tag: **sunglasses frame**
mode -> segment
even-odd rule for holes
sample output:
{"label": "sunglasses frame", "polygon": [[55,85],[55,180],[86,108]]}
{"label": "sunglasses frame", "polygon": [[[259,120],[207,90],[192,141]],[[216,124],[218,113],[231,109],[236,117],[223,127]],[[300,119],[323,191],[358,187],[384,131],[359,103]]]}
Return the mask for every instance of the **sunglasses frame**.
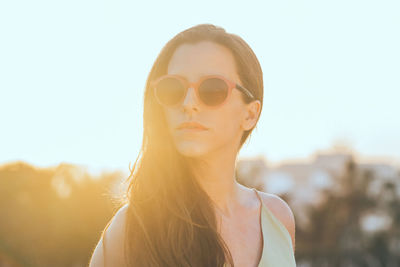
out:
{"label": "sunglasses frame", "polygon": [[[174,74],[167,74],[162,76],[151,82],[151,86],[154,90],[154,94],[157,100],[161,105],[169,108],[177,106],[181,104],[186,95],[189,88],[194,88],[197,98],[202,105],[208,108],[213,109],[218,108],[226,103],[230,96],[233,88],[236,88],[243,93],[254,100],[253,94],[247,89],[239,84],[229,80],[221,75],[207,75],[203,76],[196,82],[190,83],[187,79],[180,75]],[[208,105],[203,102],[200,97],[198,89],[202,82],[211,78],[218,78],[224,81],[228,86],[228,92],[226,97],[223,102],[217,105]],[[176,78],[185,86],[185,91],[181,99],[174,105],[166,105],[161,102],[157,95],[156,90],[156,84],[163,79],[168,77]]]}

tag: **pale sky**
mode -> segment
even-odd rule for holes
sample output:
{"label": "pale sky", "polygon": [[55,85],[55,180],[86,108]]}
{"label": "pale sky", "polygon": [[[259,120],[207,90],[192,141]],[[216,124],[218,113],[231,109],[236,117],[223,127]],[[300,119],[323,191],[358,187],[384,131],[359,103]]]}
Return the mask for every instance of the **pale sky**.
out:
{"label": "pale sky", "polygon": [[119,169],[127,173],[129,164],[135,161],[142,139],[142,105],[144,85],[152,64],[165,43],[182,30],[201,23],[212,23],[240,36],[251,46],[260,61],[264,75],[264,105],[260,120],[248,144],[241,150],[240,157],[251,157],[261,155],[271,162],[308,157],[316,151],[328,149],[338,140],[344,140],[357,152],[366,156],[390,157],[400,161],[400,2],[383,0],[291,1],[123,1],[119,0],[21,1],[0,1],[0,164],[20,160],[42,167],[53,166],[63,162],[86,166],[92,171]]}

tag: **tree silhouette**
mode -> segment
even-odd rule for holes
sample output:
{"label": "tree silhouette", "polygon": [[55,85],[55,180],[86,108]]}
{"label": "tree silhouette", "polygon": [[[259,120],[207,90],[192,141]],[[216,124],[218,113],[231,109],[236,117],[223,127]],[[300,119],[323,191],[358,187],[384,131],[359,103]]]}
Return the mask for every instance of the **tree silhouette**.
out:
{"label": "tree silhouette", "polygon": [[361,220],[364,215],[377,210],[385,209],[391,218],[397,218],[399,211],[399,199],[393,190],[394,184],[386,185],[378,196],[391,194],[391,203],[380,203],[380,198],[372,196],[368,193],[372,181],[381,177],[375,177],[371,171],[361,171],[354,162],[350,161],[347,166],[345,174],[337,180],[341,182],[342,190],[336,192],[328,189],[324,191],[327,200],[317,207],[310,207],[308,213],[312,223],[304,230],[297,232],[298,248],[296,254],[298,262],[306,262],[314,266],[400,266],[400,260],[398,255],[400,247],[395,248],[388,244],[399,244],[399,221],[395,219],[390,229],[383,230],[372,236],[364,232],[361,226]]}
{"label": "tree silhouette", "polygon": [[122,179],[119,173],[104,174],[97,178],[93,177],[86,173],[76,177],[77,166],[62,164],[54,168],[41,169],[22,162],[17,162],[12,164],[5,165],[0,168],[0,219],[0,266],[86,266],[102,230],[118,207],[117,203],[113,199],[110,191],[113,185]]}

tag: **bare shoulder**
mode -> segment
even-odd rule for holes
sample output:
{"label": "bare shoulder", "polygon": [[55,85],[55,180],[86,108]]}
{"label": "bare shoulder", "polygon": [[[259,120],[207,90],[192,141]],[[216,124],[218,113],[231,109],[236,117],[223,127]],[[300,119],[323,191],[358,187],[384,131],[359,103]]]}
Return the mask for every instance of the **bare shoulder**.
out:
{"label": "bare shoulder", "polygon": [[264,203],[268,208],[281,223],[285,226],[289,233],[292,239],[293,250],[295,250],[295,220],[294,215],[289,205],[282,198],[277,195],[260,191],[259,191]]}
{"label": "bare shoulder", "polygon": [[126,216],[128,209],[129,205],[125,204],[120,208],[110,220],[103,231],[99,240],[94,250],[90,260],[89,267],[121,266],[127,266],[124,257],[124,243],[126,220]]}

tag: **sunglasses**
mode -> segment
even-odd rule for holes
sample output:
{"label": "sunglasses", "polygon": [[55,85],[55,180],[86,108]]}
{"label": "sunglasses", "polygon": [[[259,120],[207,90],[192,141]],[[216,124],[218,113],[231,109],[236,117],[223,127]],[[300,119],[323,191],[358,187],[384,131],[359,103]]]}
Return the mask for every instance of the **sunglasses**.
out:
{"label": "sunglasses", "polygon": [[216,108],[221,106],[226,102],[230,95],[233,88],[236,88],[250,98],[254,99],[254,97],[250,91],[237,83],[231,81],[220,75],[207,75],[202,77],[196,82],[192,83],[188,82],[185,78],[179,75],[169,74],[160,77],[151,83],[151,85],[154,89],[154,93],[158,102],[165,107],[174,107],[180,104],[185,97],[188,89],[190,87],[194,88],[197,97],[203,105],[212,108]]}

